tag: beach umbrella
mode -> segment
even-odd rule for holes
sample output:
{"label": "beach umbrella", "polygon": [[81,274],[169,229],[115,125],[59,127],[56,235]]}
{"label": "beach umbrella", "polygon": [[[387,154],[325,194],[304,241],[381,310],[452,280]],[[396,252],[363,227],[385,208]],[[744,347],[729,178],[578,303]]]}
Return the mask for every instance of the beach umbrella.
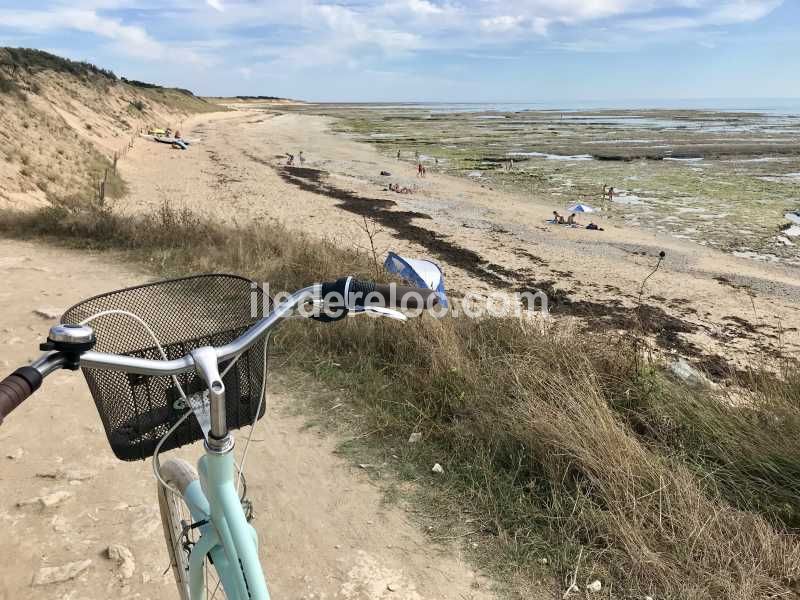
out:
{"label": "beach umbrella", "polygon": [[576,213],[589,213],[596,212],[594,208],[588,205],[584,204],[577,204],[567,209],[569,212]]}
{"label": "beach umbrella", "polygon": [[384,265],[387,271],[398,275],[411,284],[417,287],[435,290],[442,306],[447,307],[448,303],[445,293],[443,273],[438,265],[432,261],[421,259],[413,259],[401,256],[393,252],[389,252]]}

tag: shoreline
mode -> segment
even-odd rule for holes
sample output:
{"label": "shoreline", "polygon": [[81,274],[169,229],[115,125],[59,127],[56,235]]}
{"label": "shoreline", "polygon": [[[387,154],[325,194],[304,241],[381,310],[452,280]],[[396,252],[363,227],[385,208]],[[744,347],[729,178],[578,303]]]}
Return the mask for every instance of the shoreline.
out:
{"label": "shoreline", "polygon": [[[377,147],[389,159],[400,149],[408,156],[419,151],[419,161],[449,173],[469,176],[485,185],[535,197],[547,198],[554,207],[566,208],[577,201],[603,207],[608,214],[630,226],[642,224],[683,239],[768,262],[781,262],[800,266],[800,258],[793,230],[786,234],[785,212],[798,209],[792,186],[800,169],[800,156],[796,143],[800,123],[797,119],[759,115],[733,115],[710,111],[617,111],[610,116],[602,111],[567,117],[536,111],[435,112],[415,107],[366,107],[356,110],[349,106],[323,105],[295,109],[302,114],[317,114],[340,119],[336,129]],[[615,188],[614,202],[607,202],[600,194],[604,182]]]}

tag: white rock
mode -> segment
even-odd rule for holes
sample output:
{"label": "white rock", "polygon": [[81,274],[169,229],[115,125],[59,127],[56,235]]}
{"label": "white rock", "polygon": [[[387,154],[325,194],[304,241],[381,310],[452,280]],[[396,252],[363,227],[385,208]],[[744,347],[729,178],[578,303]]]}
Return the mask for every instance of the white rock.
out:
{"label": "white rock", "polygon": [[33,578],[32,585],[37,586],[46,585],[68,581],[75,578],[89,568],[93,562],[89,559],[71,563],[56,567],[43,567],[38,570]]}
{"label": "white rock", "polygon": [[586,590],[590,593],[594,593],[598,592],[602,590],[602,583],[598,580],[594,580],[586,586]]}
{"label": "white rock", "polygon": [[131,551],[125,546],[118,544],[111,544],[107,549],[107,554],[108,558],[116,563],[118,573],[122,578],[127,579],[131,578],[135,571],[135,562]]}
{"label": "white rock", "polygon": [[644,600],[654,600],[653,597],[649,596],[645,596]]}
{"label": "white rock", "polygon": [[547,565],[548,563],[548,559],[545,557],[543,557],[538,559],[538,562],[543,565]]}
{"label": "white rock", "polygon": [[439,463],[435,463],[433,467],[432,468],[432,472],[435,474],[442,474],[444,473],[444,469]]}
{"label": "white rock", "polygon": [[708,379],[705,375],[693,367],[683,358],[679,358],[670,364],[670,370],[681,379],[688,382],[697,383],[713,387],[716,385]]}
{"label": "white rock", "polygon": [[408,439],[408,443],[410,444],[414,444],[420,441],[422,437],[422,433],[418,432],[415,432],[411,433]]}
{"label": "white rock", "polygon": [[397,585],[393,583],[389,583],[387,586],[387,590],[391,592],[395,592],[399,589]]}
{"label": "white rock", "polygon": [[63,309],[48,307],[42,307],[34,310],[34,314],[41,317],[45,319],[49,319],[54,320],[60,318],[64,311]]}
{"label": "white rock", "polygon": [[38,505],[42,508],[49,508],[61,504],[72,496],[72,493],[65,491],[56,491],[56,492],[27,500],[18,502],[17,506],[21,507],[33,505]]}

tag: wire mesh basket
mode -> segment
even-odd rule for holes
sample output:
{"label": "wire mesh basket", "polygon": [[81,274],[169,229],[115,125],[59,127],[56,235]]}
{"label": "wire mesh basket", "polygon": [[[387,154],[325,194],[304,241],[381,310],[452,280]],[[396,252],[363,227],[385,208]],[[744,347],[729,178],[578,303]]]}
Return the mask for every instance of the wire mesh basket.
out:
{"label": "wire mesh basket", "polygon": [[[68,309],[61,318],[62,323],[77,324],[94,315],[108,311],[125,311],[136,315],[152,330],[168,359],[180,358],[199,346],[223,346],[238,337],[257,320],[259,310],[270,305],[264,301],[263,291],[249,280],[235,275],[209,274],[147,284],[95,296]],[[152,456],[159,441],[188,409],[171,377],[134,375],[97,369],[82,369],[114,453],[121,460],[143,460]],[[226,389],[227,426],[231,431],[254,422],[266,373],[266,342],[263,338],[241,355],[223,378]],[[96,351],[160,360],[162,356],[151,335],[144,326],[129,315],[112,312],[90,321],[97,337]],[[203,439],[203,432],[193,415],[182,422],[162,445],[162,452]],[[193,370],[176,377],[187,396],[206,390],[205,385]],[[229,362],[222,362],[219,368],[221,374],[229,367]],[[257,418],[264,416],[263,402]]]}

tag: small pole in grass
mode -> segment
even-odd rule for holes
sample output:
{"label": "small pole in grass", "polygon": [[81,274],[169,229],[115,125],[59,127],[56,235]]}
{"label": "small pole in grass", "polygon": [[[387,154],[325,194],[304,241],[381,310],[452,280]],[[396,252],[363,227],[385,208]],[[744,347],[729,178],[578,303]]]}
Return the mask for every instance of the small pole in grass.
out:
{"label": "small pole in grass", "polygon": [[[659,257],[657,263],[651,272],[646,276],[642,282],[638,296],[637,302],[636,313],[642,340],[643,341],[645,334],[644,324],[642,318],[642,298],[647,281],[657,272],[662,262],[666,258],[666,254],[663,250],[659,252]],[[638,350],[637,352],[637,371],[638,369]]]}

